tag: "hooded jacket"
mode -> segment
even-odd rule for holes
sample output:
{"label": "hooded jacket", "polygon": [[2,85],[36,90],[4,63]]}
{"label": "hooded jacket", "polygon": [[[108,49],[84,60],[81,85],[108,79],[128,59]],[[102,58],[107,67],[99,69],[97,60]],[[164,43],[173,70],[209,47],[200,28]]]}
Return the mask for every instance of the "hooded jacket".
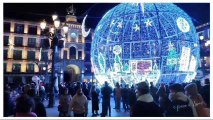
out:
{"label": "hooded jacket", "polygon": [[166,116],[175,117],[197,117],[197,113],[195,108],[191,99],[190,99],[182,92],[178,92],[174,94],[170,94],[169,97],[169,99],[171,102],[168,107],[166,114]]}

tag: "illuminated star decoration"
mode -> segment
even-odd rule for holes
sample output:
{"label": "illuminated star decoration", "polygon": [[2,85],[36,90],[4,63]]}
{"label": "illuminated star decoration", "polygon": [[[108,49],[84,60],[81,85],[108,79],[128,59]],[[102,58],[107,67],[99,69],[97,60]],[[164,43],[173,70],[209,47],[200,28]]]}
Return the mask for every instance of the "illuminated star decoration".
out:
{"label": "illuminated star decoration", "polygon": [[136,23],[134,28],[133,26],[133,28],[135,31],[136,32],[141,29],[139,27]]}
{"label": "illuminated star decoration", "polygon": [[115,19],[114,21],[113,19],[110,25],[110,29],[112,26],[113,25],[115,24]]}
{"label": "illuminated star decoration", "polygon": [[122,22],[118,22],[118,23],[117,27],[122,28]]}
{"label": "illuminated star decoration", "polygon": [[145,22],[144,22],[146,25],[146,27],[152,26],[152,21],[149,20],[149,19]]}

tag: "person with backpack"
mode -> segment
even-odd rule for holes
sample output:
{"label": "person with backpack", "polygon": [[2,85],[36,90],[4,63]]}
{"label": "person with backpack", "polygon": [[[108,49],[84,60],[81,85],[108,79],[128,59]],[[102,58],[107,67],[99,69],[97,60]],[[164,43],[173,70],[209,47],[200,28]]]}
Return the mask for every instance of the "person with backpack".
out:
{"label": "person with backpack", "polygon": [[187,97],[184,93],[184,90],[182,86],[181,85],[181,84],[176,83],[169,86],[170,93],[169,94],[169,96],[170,104],[169,102],[166,112],[165,116],[166,115],[168,117],[197,117],[197,113],[195,108],[191,99]]}

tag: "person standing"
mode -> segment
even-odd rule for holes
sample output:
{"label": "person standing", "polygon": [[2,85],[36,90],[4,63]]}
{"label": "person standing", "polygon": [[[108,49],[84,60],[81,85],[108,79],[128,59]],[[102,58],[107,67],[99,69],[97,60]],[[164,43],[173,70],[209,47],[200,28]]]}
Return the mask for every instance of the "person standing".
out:
{"label": "person standing", "polygon": [[101,117],[105,117],[107,114],[108,108],[109,110],[109,116],[111,116],[111,112],[110,99],[111,96],[110,96],[112,92],[112,88],[109,86],[107,81],[106,80],[104,86],[101,91],[101,92],[103,96],[102,101],[102,112]]}
{"label": "person standing", "polygon": [[74,95],[72,99],[70,104],[69,111],[73,111],[74,115],[74,117],[86,117],[88,112],[88,102],[87,97],[83,94],[81,86],[78,86],[76,94]]}
{"label": "person standing", "polygon": [[92,86],[92,92],[91,90],[92,100],[92,116],[98,115],[99,105],[99,95],[96,90],[96,87],[94,86]]}
{"label": "person standing", "polygon": [[149,91],[149,85],[145,82],[141,82],[137,84],[136,92],[137,94],[137,100],[133,108],[132,112],[132,116],[135,117],[163,117],[163,115],[161,111],[159,106],[155,103],[153,98]]}
{"label": "person standing", "polygon": [[169,96],[170,104],[169,102],[166,112],[166,116],[169,117],[197,117],[197,113],[195,108],[191,99],[187,97],[184,93],[184,90],[181,84],[176,83],[169,86],[170,93],[169,94]]}
{"label": "person standing", "polygon": [[204,100],[207,105],[208,108],[210,108],[210,82],[208,78],[207,77],[204,81],[204,85],[205,84],[201,89],[201,94]]}
{"label": "person standing", "polygon": [[135,105],[137,99],[136,96],[134,85],[132,85],[130,91],[129,96],[128,100],[129,98],[128,102],[129,100],[130,112],[130,117],[132,117],[133,106]]}
{"label": "person standing", "polygon": [[185,93],[193,102],[198,115],[198,117],[208,117],[210,116],[209,109],[205,107],[207,107],[205,102],[202,97],[198,92],[198,89],[196,84],[195,83],[191,83],[187,85],[186,85],[184,89],[185,91]]}
{"label": "person standing", "polygon": [[114,88],[114,92],[115,102],[115,107],[116,111],[120,111],[120,107],[121,97],[121,89],[119,83],[116,83],[116,88]]}
{"label": "person standing", "polygon": [[159,106],[161,109],[163,113],[164,115],[167,108],[169,102],[170,102],[168,98],[168,96],[166,91],[166,87],[164,83],[161,83],[161,84],[156,94],[158,95],[156,96],[159,96],[158,100]]}
{"label": "person standing", "polygon": [[127,110],[129,110],[129,103],[128,102],[129,90],[127,83],[123,89],[122,87],[121,93],[122,97],[123,107],[126,113]]}
{"label": "person standing", "polygon": [[158,103],[158,95],[156,94],[158,90],[154,85],[153,82],[150,82],[150,94],[152,95],[155,102]]}
{"label": "person standing", "polygon": [[37,115],[33,112],[31,111],[34,109],[35,105],[34,100],[29,96],[25,94],[21,95],[16,99],[16,100],[15,117],[37,117]]}
{"label": "person standing", "polygon": [[71,95],[68,94],[68,88],[64,88],[63,94],[60,96],[59,103],[59,107],[60,105],[59,110],[59,117],[68,117],[69,115],[69,104],[72,98]]}

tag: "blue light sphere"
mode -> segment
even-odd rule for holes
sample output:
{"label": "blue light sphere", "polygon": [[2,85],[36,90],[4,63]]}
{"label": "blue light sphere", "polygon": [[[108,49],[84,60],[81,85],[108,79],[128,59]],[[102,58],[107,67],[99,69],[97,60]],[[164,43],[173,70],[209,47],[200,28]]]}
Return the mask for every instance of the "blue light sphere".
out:
{"label": "blue light sphere", "polygon": [[99,83],[102,84],[107,80],[112,86],[117,82],[131,85],[142,81],[153,82],[154,84],[159,83],[167,83],[172,82],[176,83],[189,82],[196,76],[196,72],[200,62],[199,43],[195,28],[189,15],[175,5],[171,3],[122,3],[109,10],[102,18],[95,29],[94,38],[92,42],[91,55],[91,60],[93,67],[95,76]]}

